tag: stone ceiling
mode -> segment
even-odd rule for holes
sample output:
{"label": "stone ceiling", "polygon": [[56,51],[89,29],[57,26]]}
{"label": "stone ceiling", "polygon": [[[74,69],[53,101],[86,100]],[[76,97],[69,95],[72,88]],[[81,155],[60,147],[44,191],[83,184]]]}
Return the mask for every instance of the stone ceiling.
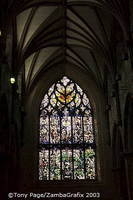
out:
{"label": "stone ceiling", "polygon": [[51,67],[51,66],[66,62],[73,64],[92,74],[97,83],[102,87],[104,80],[104,70],[106,65],[109,72],[113,74],[113,70],[112,43],[112,39],[114,32],[114,21],[119,24],[119,28],[122,33],[124,38],[127,39],[127,27],[126,4],[126,0],[18,0],[9,0],[6,5],[8,13],[8,16],[13,16],[13,50],[13,54],[15,59],[14,63],[15,69],[18,72],[24,68],[25,74],[25,82],[27,90],[41,72]]}

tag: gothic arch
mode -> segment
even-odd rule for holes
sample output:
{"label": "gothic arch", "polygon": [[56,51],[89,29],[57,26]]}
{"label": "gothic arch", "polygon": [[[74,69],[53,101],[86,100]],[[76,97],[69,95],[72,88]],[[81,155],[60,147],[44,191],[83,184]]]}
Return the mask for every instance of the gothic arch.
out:
{"label": "gothic arch", "polygon": [[[64,75],[69,77],[77,83],[86,93],[91,102],[94,109],[97,128],[96,136],[97,150],[97,169],[98,179],[96,182],[92,183],[74,180],[65,188],[71,188],[75,183],[74,187],[79,187],[80,184],[82,189],[83,185],[87,190],[92,188],[97,187],[102,189],[102,183],[106,184],[110,179],[108,170],[110,170],[110,160],[106,161],[109,157],[110,153],[107,146],[106,141],[108,141],[106,131],[106,118],[104,113],[105,105],[102,91],[95,82],[89,74],[87,74],[83,71],[78,69],[75,65],[69,64],[64,65],[64,63],[61,65],[57,65],[57,66],[46,71],[40,78],[36,84],[32,87],[32,91],[26,97],[25,112],[26,110],[25,124],[24,145],[22,153],[22,157],[21,162],[23,163],[24,167],[22,171],[22,184],[26,183],[25,184],[25,188],[26,187],[31,186],[31,188],[37,186],[36,188],[44,188],[50,184],[51,186],[51,191],[56,186],[50,182],[46,183],[47,184],[41,183],[38,179],[38,141],[39,119],[39,114],[40,104],[42,100],[44,95],[53,83],[54,83],[63,77]],[[64,181],[60,186],[61,191],[65,185]],[[105,150],[107,147],[106,153],[105,155]],[[29,159],[29,161],[26,160]],[[26,185],[27,182],[27,186]]]}

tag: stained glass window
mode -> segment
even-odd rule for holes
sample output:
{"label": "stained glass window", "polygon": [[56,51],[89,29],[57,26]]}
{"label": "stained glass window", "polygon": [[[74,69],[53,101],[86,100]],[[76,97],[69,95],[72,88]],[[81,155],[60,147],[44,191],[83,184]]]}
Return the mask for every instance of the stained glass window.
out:
{"label": "stained glass window", "polygon": [[45,95],[41,103],[40,108],[40,121],[39,142],[40,146],[39,153],[39,180],[56,180],[79,179],[89,179],[96,180],[96,148],[95,141],[93,111],[89,100],[87,96],[81,88],[74,82],[65,76],[61,80],[51,86],[48,91]]}

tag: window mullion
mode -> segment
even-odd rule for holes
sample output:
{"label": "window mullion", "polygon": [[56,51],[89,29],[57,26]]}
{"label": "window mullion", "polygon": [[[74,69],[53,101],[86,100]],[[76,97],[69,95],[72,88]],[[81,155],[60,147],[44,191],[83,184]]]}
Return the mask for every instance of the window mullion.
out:
{"label": "window mullion", "polygon": [[73,117],[71,115],[71,136],[72,150],[72,170],[73,180],[74,178],[74,155],[73,150],[74,152],[73,145]]}
{"label": "window mullion", "polygon": [[[96,134],[95,136],[96,132],[95,127],[94,114],[93,110],[91,110],[92,120],[92,127],[94,139],[93,143],[94,145],[93,149],[94,148],[95,155],[95,159],[97,158],[96,147]],[[95,173],[97,170],[96,160],[95,161]],[[97,173],[95,177],[96,179],[97,177]]]}
{"label": "window mullion", "polygon": [[62,179],[62,136],[61,138],[62,130],[62,120],[61,116],[59,116],[60,124],[60,171],[61,181]]}
{"label": "window mullion", "polygon": [[48,115],[49,119],[49,181],[50,179],[50,134],[51,130],[50,123],[51,125],[50,120],[50,114]]}
{"label": "window mullion", "polygon": [[81,118],[82,122],[82,126],[83,136],[83,147],[84,161],[84,174],[86,180],[86,162],[85,149],[85,144],[84,131],[84,124],[83,115]]}

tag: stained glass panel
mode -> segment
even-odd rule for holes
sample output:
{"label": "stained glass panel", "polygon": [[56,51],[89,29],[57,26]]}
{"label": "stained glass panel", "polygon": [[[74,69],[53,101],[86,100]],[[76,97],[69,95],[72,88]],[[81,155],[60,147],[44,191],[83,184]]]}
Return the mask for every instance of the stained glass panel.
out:
{"label": "stained glass panel", "polygon": [[44,116],[43,118],[41,115],[40,120],[40,142],[41,144],[45,144],[49,143],[49,118]]}
{"label": "stained glass panel", "polygon": [[66,149],[62,151],[62,179],[72,179],[73,174],[72,169],[72,150]]}
{"label": "stained glass panel", "polygon": [[48,150],[44,150],[42,149],[39,153],[39,179],[42,180],[48,180],[49,178],[49,151]]}
{"label": "stained glass panel", "polygon": [[53,143],[51,144],[55,143],[59,143],[60,141],[60,122],[59,124],[60,121],[59,116],[58,116],[54,115],[56,116],[51,116],[50,119],[50,143]]}
{"label": "stained glass panel", "polygon": [[83,134],[82,121],[82,117],[78,116],[74,116],[76,117],[73,117],[73,142],[76,143],[83,143]]}
{"label": "stained glass panel", "polygon": [[95,173],[95,153],[93,149],[90,148],[85,150],[85,155],[86,169],[86,177],[90,179],[95,179],[96,174]]}
{"label": "stained glass panel", "polygon": [[62,124],[61,122],[62,126],[62,130],[61,139],[62,143],[71,143],[72,142],[71,135],[71,117],[69,116],[63,116],[62,119]]}
{"label": "stained glass panel", "polygon": [[93,127],[92,122],[92,116],[86,116],[82,119],[84,119],[84,136],[85,142],[93,143],[94,141]]}
{"label": "stained glass panel", "polygon": [[61,80],[51,86],[45,95],[41,103],[40,108],[40,125],[39,140],[40,144],[39,159],[39,180],[55,180],[78,179],[96,179],[96,150],[93,117],[92,113],[92,108],[89,100],[87,96],[81,88],[74,82],[65,76]]}
{"label": "stained glass panel", "polygon": [[74,179],[85,179],[85,175],[84,162],[84,153],[83,149],[79,149],[81,150],[74,150]]}
{"label": "stained glass panel", "polygon": [[60,150],[56,149],[52,149],[51,151],[50,149],[50,167],[51,165],[50,170],[50,179],[53,180],[59,180],[60,178],[61,173],[60,170],[61,166],[60,168]]}

